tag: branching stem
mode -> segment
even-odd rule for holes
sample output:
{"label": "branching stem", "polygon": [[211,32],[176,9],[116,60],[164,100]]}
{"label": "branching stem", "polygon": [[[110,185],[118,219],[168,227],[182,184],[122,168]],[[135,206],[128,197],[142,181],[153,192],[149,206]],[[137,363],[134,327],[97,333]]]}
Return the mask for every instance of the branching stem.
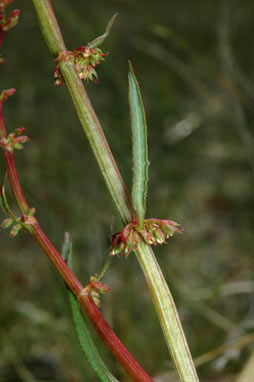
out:
{"label": "branching stem", "polygon": [[[49,240],[42,230],[37,220],[30,231],[35,239],[39,244],[51,261],[65,282],[76,297],[79,297],[79,302],[86,312],[97,332],[105,344],[130,376],[132,377],[134,381],[149,382],[153,381],[132,356],[118,338],[106,321],[90,296],[82,295],[83,286],[72,272],[53,245]],[[17,171],[13,152],[9,152],[3,149],[5,158],[7,173],[14,196],[22,213],[26,214],[30,209],[22,190]],[[2,105],[0,102],[0,137],[7,137],[3,114]]]}
{"label": "branching stem", "polygon": [[[64,60],[58,63],[71,95],[80,120],[94,153],[104,178],[124,224],[129,223],[134,215],[133,208],[124,184],[96,115],[92,107],[83,85],[72,64]],[[173,299],[150,246],[141,242],[136,253],[146,278],[163,331],[165,338],[178,372],[179,377],[182,382],[197,382],[198,378],[193,363],[181,326]],[[136,381],[151,381],[151,379],[140,367],[123,346],[106,322],[91,298],[87,296],[82,296],[79,301],[85,309],[93,324],[105,343],[123,366]],[[66,50],[59,27],[49,0],[33,0],[43,34],[51,52],[55,58],[61,51]],[[65,281],[73,291],[76,296],[80,296],[82,286],[42,231],[39,224],[35,224],[33,235],[43,248]],[[15,189],[20,187],[17,176],[11,175],[15,171],[7,166],[13,167],[16,162],[10,160],[6,162],[12,188],[21,209],[27,209],[27,204],[21,192]]]}
{"label": "branching stem", "polygon": [[[63,61],[59,63],[61,71],[71,95],[81,123],[90,143],[107,185],[115,203],[124,225],[130,222],[135,215],[128,195],[126,189],[103,132],[83,85],[76,72],[73,64]],[[157,262],[151,248],[144,243],[137,252],[138,259],[144,272],[155,307],[168,347],[173,359],[181,381],[184,382],[197,382],[198,378],[196,372],[181,326],[173,299]],[[33,0],[43,35],[50,50],[55,57],[60,53],[64,46],[59,27],[57,22],[54,16],[50,1],[38,0]],[[53,39],[56,34],[57,38]]]}

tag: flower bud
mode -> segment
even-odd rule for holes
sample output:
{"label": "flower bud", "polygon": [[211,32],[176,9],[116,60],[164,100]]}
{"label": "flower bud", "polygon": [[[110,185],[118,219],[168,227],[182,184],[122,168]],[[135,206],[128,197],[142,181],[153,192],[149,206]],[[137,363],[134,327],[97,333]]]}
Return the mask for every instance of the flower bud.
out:
{"label": "flower bud", "polygon": [[15,219],[8,218],[6,220],[5,218],[1,224],[2,229],[3,228],[7,228],[13,224],[14,220]]}
{"label": "flower bud", "polygon": [[14,225],[10,233],[10,237],[12,238],[16,236],[22,227],[22,225],[23,224],[19,223],[15,225]]}

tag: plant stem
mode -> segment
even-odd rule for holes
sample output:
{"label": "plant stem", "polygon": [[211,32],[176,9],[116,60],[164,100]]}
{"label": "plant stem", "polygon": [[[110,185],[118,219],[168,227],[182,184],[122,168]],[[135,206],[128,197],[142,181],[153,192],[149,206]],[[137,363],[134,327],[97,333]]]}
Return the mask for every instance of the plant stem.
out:
{"label": "plant stem", "polygon": [[102,129],[88,97],[82,82],[79,78],[72,64],[65,62],[58,63],[59,64],[72,98],[75,107],[81,123],[91,146],[100,168],[109,190],[124,224],[128,223],[133,215],[133,211],[129,197],[125,186],[116,164],[109,147]]}
{"label": "plant stem", "polygon": [[198,381],[198,379],[193,361],[186,341],[176,308],[173,299],[163,275],[154,255],[152,248],[143,242],[140,242],[138,249],[135,252],[148,284],[149,289],[152,296],[156,311],[159,317],[163,332],[170,352],[179,375],[181,381],[189,382],[192,381]]}
{"label": "plant stem", "polygon": [[[7,170],[8,168],[8,175],[10,182],[12,186],[12,190],[14,194],[14,196],[20,209],[23,213],[27,213],[29,209],[29,207],[25,197],[22,190],[19,180],[14,159],[13,153],[6,150],[4,150],[4,154],[6,165]],[[0,137],[2,138],[6,138],[7,136],[3,114],[2,107],[2,103],[0,103]]]}
{"label": "plant stem", "polygon": [[[1,47],[2,42],[6,32],[1,29],[0,30],[0,47]],[[1,20],[1,14],[0,16],[0,22]]]}
{"label": "plant stem", "polygon": [[60,29],[50,2],[49,0],[43,0],[39,1],[33,1],[35,7],[37,12],[39,12],[41,16],[38,18],[42,31],[46,27],[48,32],[47,35],[47,43],[49,47],[50,45],[50,50],[54,57],[57,57],[59,51],[64,51],[66,49],[61,33]]}
{"label": "plant stem", "polygon": [[[124,224],[129,223],[133,214],[133,209],[131,205],[129,197],[100,125],[83,85],[71,63],[60,61],[59,64],[61,71],[70,92],[81,123],[89,141],[113,199]],[[158,265],[151,248],[142,242],[137,251],[137,256],[145,275],[163,331],[167,343],[178,371],[181,382],[197,382],[198,378],[195,369],[180,323],[175,305],[165,280]],[[62,42],[57,48],[58,39],[62,41],[58,36],[52,43],[55,33],[50,32],[55,28],[59,33],[60,29],[54,16],[50,1],[38,0],[33,0],[34,4],[41,27],[42,33],[50,50],[55,57],[63,48]]]}

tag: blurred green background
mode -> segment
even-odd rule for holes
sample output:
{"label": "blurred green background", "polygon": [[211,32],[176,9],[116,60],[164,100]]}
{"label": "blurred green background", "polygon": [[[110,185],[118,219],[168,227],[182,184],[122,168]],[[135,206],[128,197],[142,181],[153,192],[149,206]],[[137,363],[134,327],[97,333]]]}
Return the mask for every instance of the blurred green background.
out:
{"label": "blurred green background", "polygon": [[[251,353],[251,334],[254,328],[252,211],[253,203],[253,147],[252,143],[254,80],[253,20],[254,9],[252,0],[174,1],[95,0],[91,2],[54,0],[53,5],[68,49],[74,49],[92,40],[103,32],[108,21],[115,12],[120,13],[102,49],[110,54],[98,68],[99,83],[87,85],[87,89],[127,186],[131,188],[131,137],[127,91],[128,58],[132,61],[141,89],[147,115],[150,165],[147,217],[167,218],[182,223],[184,234],[170,239],[168,245],[155,248],[156,255],[176,302],[192,355],[196,360],[201,381],[238,381],[237,377]],[[31,140],[22,151],[16,153],[17,164],[25,193],[30,205],[36,208],[38,220],[56,247],[60,250],[64,232],[68,229],[73,239],[75,271],[84,285],[91,275],[99,271],[109,250],[111,232],[121,229],[121,224],[78,119],[65,86],[55,87],[53,81],[54,62],[42,38],[31,1],[15,1],[13,7],[21,9],[20,22],[5,38],[0,52],[7,62],[0,67],[1,89],[15,87],[18,91],[4,106],[8,132],[24,125]],[[97,381],[80,351],[73,330],[66,293],[62,282],[44,254],[28,234],[21,233],[11,241],[7,231],[0,230],[1,248],[0,286],[1,296],[0,369],[1,381],[51,381],[68,382]],[[115,258],[105,280],[112,292],[102,298],[102,312],[123,342],[141,364],[158,382],[176,381],[168,353],[143,275],[135,257],[132,253],[128,259]],[[121,381],[130,380],[94,334],[94,338],[106,363]],[[4,174],[4,164],[1,156],[0,163],[1,179]],[[15,204],[8,190],[11,207],[16,211]],[[226,345],[233,341],[236,347]]]}

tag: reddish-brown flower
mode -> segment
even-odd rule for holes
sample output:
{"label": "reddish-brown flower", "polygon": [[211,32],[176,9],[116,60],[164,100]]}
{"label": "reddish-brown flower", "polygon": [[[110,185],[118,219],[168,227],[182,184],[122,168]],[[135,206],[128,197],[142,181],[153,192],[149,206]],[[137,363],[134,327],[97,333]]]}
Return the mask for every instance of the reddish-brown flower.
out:
{"label": "reddish-brown flower", "polygon": [[96,305],[99,307],[101,306],[100,295],[100,294],[104,294],[109,292],[109,287],[105,284],[98,280],[98,276],[96,275],[90,277],[90,281],[85,288],[81,291],[80,296],[80,297],[84,295],[91,296],[93,299]]}
{"label": "reddish-brown flower", "polygon": [[111,244],[110,255],[114,256],[114,255],[123,253],[125,257],[128,257],[129,253],[137,248],[138,243],[142,240],[147,244],[152,245],[156,245],[166,243],[167,239],[172,236],[176,233],[180,233],[183,231],[179,228],[179,224],[173,221],[169,220],[162,220],[153,218],[151,219],[145,219],[142,227],[141,228],[136,218],[133,218],[131,222],[125,226],[123,230],[113,235]]}
{"label": "reddish-brown flower", "polygon": [[15,131],[7,136],[6,138],[1,138],[0,141],[0,146],[5,150],[10,151],[8,152],[13,152],[14,149],[23,149],[23,144],[29,141],[29,137],[28,136],[20,135],[24,132],[25,128],[24,127],[20,127],[20,128],[15,129]]}
{"label": "reddish-brown flower", "polygon": [[[90,80],[97,83],[97,74],[95,70],[95,67],[102,62],[107,54],[102,53],[102,51],[98,48],[90,48],[86,46],[82,46],[79,48],[75,49],[72,51],[62,51],[55,60],[58,64],[59,61],[65,61],[72,62],[78,75],[79,75],[80,79],[84,79],[88,81]],[[61,73],[59,65],[55,67],[54,73],[55,83],[57,86],[61,85],[64,81],[63,77]]]}

